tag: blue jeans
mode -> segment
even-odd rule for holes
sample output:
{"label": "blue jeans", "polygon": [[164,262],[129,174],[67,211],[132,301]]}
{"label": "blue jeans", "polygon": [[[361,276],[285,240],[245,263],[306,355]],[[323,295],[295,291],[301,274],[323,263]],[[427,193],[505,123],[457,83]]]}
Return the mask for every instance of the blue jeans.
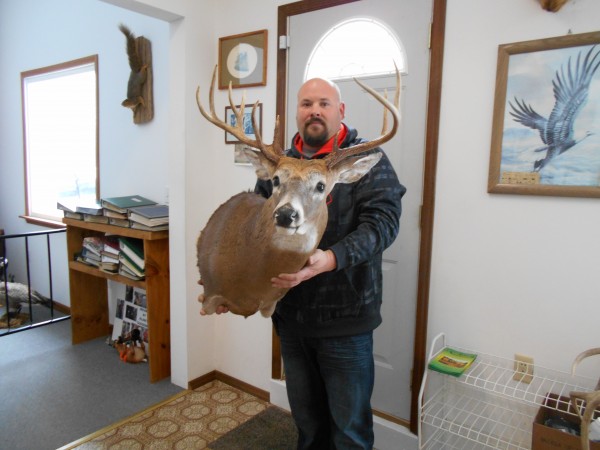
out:
{"label": "blue jeans", "polygon": [[281,326],[279,332],[283,360],[286,377],[287,393],[293,417],[299,432],[297,450],[356,449],[372,449],[374,441],[372,408],[370,403],[374,382],[373,337],[372,332],[354,336],[327,338],[307,338],[291,335]]}

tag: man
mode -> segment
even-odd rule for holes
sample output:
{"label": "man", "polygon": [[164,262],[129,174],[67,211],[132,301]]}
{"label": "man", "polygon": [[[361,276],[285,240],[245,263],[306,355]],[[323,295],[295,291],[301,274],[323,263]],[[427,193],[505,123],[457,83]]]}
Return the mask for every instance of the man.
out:
{"label": "man", "polygon": [[[294,420],[299,430],[298,449],[369,449],[373,447],[373,420],[370,402],[374,382],[373,331],[382,321],[380,310],[382,299],[382,252],[393,243],[398,233],[402,197],[406,190],[400,183],[385,153],[375,167],[358,181],[350,184],[336,184],[328,201],[328,225],[318,248],[302,270],[293,274],[281,274],[272,280],[273,286],[291,289],[277,305],[273,318],[274,325],[280,338],[288,396]],[[324,79],[311,79],[302,85],[298,93],[297,120],[298,133],[286,155],[297,158],[320,158],[331,152],[337,132],[341,149],[361,142],[356,130],[343,124],[345,108],[336,85]],[[258,180],[255,191],[268,198],[272,191],[271,182]]]}

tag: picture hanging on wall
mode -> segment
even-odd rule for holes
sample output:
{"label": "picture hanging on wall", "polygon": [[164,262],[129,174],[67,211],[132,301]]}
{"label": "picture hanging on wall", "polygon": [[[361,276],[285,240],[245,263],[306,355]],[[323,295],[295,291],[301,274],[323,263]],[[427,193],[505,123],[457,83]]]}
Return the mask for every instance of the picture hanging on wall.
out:
{"label": "picture hanging on wall", "polygon": [[495,193],[581,197],[600,197],[600,44],[600,31],[503,45],[499,46],[488,187],[488,192]]}
{"label": "picture hanging on wall", "polygon": [[219,89],[228,89],[230,82],[233,89],[236,88],[266,85],[267,43],[267,38],[268,32],[266,29],[258,31],[230,36],[219,38],[219,60],[218,64],[219,70]]}
{"label": "picture hanging on wall", "polygon": [[[246,136],[250,139],[254,140],[256,139],[256,135],[252,121],[252,112],[254,105],[245,105],[242,117],[242,127]],[[225,118],[228,125],[235,127],[237,123],[237,118],[231,106],[227,106],[225,109]],[[256,124],[259,134],[262,135],[262,103],[258,103],[256,109],[255,116]],[[232,134],[226,131],[225,134],[225,144],[236,144],[241,142]],[[236,109],[240,109],[241,105],[236,105]]]}

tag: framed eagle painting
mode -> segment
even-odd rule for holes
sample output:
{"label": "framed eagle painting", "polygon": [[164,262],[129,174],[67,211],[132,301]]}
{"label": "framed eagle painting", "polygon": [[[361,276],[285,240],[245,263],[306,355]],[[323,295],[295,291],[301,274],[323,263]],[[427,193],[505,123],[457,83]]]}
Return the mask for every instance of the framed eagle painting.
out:
{"label": "framed eagle painting", "polygon": [[488,186],[488,192],[497,193],[583,197],[600,197],[600,31],[503,45],[499,45]]}

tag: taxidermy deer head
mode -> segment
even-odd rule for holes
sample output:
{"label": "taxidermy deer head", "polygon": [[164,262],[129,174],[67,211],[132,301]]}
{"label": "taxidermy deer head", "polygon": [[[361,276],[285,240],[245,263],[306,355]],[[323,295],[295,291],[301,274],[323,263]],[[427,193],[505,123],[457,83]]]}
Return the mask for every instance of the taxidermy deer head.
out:
{"label": "taxidermy deer head", "polygon": [[400,75],[396,68],[396,92],[394,104],[355,78],[357,83],[393,114],[393,127],[388,131],[385,113],[382,134],[378,139],[340,150],[335,143],[333,151],[324,159],[302,160],[284,156],[280,143],[279,123],[276,119],[273,143],[268,145],[263,142],[254,117],[258,102],[253,106],[252,119],[256,140],[250,139],[243,131],[244,97],[238,109],[233,102],[231,83],[229,87],[229,103],[236,116],[236,126],[231,126],[217,117],[214,106],[215,69],[209,94],[210,114],[201,106],[198,87],[196,98],[201,114],[211,123],[235,136],[239,141],[260,151],[249,149],[243,151],[253,165],[259,178],[273,180],[273,195],[268,200],[255,193],[244,192],[232,197],[215,211],[197,240],[197,263],[201,277],[199,283],[204,286],[204,293],[199,296],[204,314],[213,314],[220,305],[226,306],[230,312],[247,317],[259,310],[264,317],[271,317],[277,303],[286,293],[287,289],[273,288],[270,279],[282,273],[294,273],[302,268],[319,243],[327,223],[327,197],[336,183],[351,183],[357,181],[381,159],[381,152],[364,154],[390,140],[396,133],[399,121],[398,109],[400,88]]}

